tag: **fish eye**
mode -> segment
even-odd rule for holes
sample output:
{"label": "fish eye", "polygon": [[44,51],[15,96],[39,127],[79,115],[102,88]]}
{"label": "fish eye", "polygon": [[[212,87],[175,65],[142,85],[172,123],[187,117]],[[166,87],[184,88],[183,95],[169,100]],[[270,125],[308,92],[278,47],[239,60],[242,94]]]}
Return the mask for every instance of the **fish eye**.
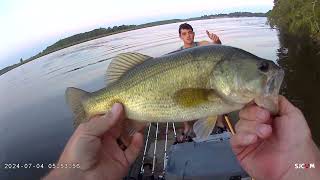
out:
{"label": "fish eye", "polygon": [[265,61],[263,62],[259,65],[258,69],[263,72],[267,72],[269,69],[269,63]]}

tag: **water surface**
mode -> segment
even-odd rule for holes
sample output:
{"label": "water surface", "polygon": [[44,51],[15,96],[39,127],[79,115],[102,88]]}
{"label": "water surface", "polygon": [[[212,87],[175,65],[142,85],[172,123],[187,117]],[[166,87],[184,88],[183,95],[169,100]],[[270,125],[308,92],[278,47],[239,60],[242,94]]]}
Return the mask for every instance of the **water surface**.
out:
{"label": "water surface", "polygon": [[[83,43],[55,52],[28,63],[0,76],[0,94],[1,98],[0,105],[1,109],[0,118],[0,157],[1,167],[5,163],[43,163],[45,166],[56,161],[73,131],[72,115],[65,102],[64,93],[66,87],[77,87],[89,91],[95,91],[105,86],[105,72],[112,57],[120,53],[133,51],[156,57],[178,49],[182,44],[178,36],[178,28],[180,23],[175,23],[131,31],[113,35]],[[279,58],[277,53],[279,48],[278,32],[269,28],[266,24],[266,18],[223,18],[221,19],[202,20],[190,22],[196,33],[196,40],[209,40],[205,32],[207,30],[216,33],[225,45],[229,45],[241,48],[262,57],[276,62]],[[0,179],[34,179],[43,176],[49,169],[43,169],[30,168],[30,169],[0,170]],[[313,117],[309,121],[317,120]]]}

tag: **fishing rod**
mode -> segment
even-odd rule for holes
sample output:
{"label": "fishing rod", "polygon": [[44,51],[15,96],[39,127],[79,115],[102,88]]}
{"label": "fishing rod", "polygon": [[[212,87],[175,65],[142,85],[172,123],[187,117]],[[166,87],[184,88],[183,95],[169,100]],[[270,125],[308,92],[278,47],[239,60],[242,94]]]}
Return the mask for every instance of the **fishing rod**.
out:
{"label": "fishing rod", "polygon": [[174,134],[175,140],[177,136],[174,122],[172,123]]}
{"label": "fishing rod", "polygon": [[158,136],[159,124],[157,121],[156,130],[155,138],[154,147],[153,157],[152,170],[152,175],[154,178],[154,173],[156,161],[156,152],[157,144]]}
{"label": "fishing rod", "polygon": [[162,174],[161,176],[160,174],[158,179],[160,180],[164,180],[165,178],[165,172],[168,158],[167,153],[168,136],[168,128],[169,124],[167,121],[166,126],[165,139],[164,152],[163,165],[163,169]]}
{"label": "fishing rod", "polygon": [[147,148],[149,139],[151,126],[151,123],[149,123],[149,125],[147,135],[145,144],[144,151],[142,159],[142,164],[140,170],[139,177],[141,177],[141,180],[144,173],[144,164]]}

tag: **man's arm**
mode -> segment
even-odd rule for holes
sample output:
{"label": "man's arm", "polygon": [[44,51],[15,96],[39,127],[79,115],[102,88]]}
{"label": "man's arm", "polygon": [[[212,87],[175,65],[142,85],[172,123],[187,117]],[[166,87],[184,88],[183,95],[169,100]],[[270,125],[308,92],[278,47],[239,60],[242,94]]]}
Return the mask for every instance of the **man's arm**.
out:
{"label": "man's arm", "polygon": [[198,44],[199,46],[203,46],[213,44],[221,44],[221,42],[219,39],[219,43],[210,42],[205,40],[203,41],[199,41]]}
{"label": "man's arm", "polygon": [[[292,157],[292,165],[288,170],[283,176],[280,180],[293,180],[297,179],[312,180],[319,180],[320,176],[319,170],[320,160],[320,152],[317,146],[314,142],[311,138],[308,140],[303,144],[301,144],[301,147],[296,150],[291,150],[293,151],[297,151],[296,156]],[[304,170],[292,168],[294,167],[296,163],[313,163],[315,166],[315,168],[306,169]]]}

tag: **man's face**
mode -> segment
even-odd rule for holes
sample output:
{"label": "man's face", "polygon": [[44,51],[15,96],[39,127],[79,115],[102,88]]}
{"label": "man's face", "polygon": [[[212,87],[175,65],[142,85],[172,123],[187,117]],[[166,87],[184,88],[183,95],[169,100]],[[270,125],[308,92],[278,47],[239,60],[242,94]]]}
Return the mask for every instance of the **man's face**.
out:
{"label": "man's face", "polygon": [[194,41],[194,34],[195,36],[194,32],[190,29],[181,29],[180,37],[183,42],[187,44],[192,44]]}

